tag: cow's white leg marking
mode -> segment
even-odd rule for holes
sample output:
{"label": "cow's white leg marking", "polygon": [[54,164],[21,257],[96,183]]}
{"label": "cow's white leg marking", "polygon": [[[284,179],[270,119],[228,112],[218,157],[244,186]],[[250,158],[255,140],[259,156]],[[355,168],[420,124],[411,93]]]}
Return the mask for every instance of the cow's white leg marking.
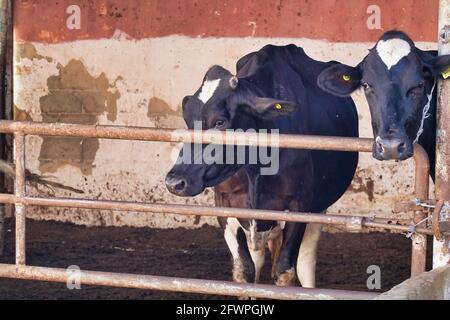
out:
{"label": "cow's white leg marking", "polygon": [[250,223],[249,231],[246,231],[247,242],[250,254],[255,267],[255,282],[256,284],[259,280],[262,268],[263,268],[265,257],[265,246],[267,238],[267,233],[258,233],[257,228],[257,224],[255,220],[252,220]]}
{"label": "cow's white leg marking", "polygon": [[316,266],[317,248],[321,232],[322,226],[317,224],[308,224],[306,228],[304,236],[300,246],[298,258],[297,263],[297,275],[299,279],[302,286],[306,288],[315,288],[315,276]]}
{"label": "cow's white leg marking", "polygon": [[257,229],[257,224],[255,220],[250,221],[250,226],[248,231],[245,231],[248,245],[249,249],[257,251],[262,250],[266,247],[265,246],[269,232],[258,232]]}
{"label": "cow's white leg marking", "polygon": [[262,268],[263,268],[265,260],[265,251],[264,249],[260,250],[254,250],[250,249],[250,254],[253,262],[255,266],[255,283],[258,283],[260,278]]}
{"label": "cow's white leg marking", "polygon": [[205,80],[205,81],[198,96],[198,99],[202,101],[203,103],[207,103],[214,94],[216,90],[220,83],[220,79],[215,79],[217,80]]}
{"label": "cow's white leg marking", "polygon": [[406,56],[411,52],[411,48],[410,44],[406,41],[402,39],[396,38],[392,38],[394,39],[382,40],[379,41],[376,47],[377,52],[379,56],[388,69],[389,70],[399,62],[402,58]]}
{"label": "cow's white leg marking", "polygon": [[246,282],[244,275],[244,267],[242,262],[240,258],[238,250],[239,246],[237,238],[237,230],[242,227],[239,222],[236,218],[228,218],[226,226],[224,232],[224,237],[229,249],[233,259],[233,280],[236,282],[242,283]]}

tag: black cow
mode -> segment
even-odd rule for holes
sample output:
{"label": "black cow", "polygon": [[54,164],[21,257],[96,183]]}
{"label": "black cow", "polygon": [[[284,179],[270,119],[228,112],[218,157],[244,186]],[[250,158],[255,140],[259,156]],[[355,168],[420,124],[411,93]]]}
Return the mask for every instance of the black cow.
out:
{"label": "black cow", "polygon": [[373,157],[379,160],[404,160],[410,158],[413,154],[413,144],[418,143],[425,148],[430,159],[432,179],[434,179],[435,170],[436,116],[437,78],[450,67],[450,55],[438,56],[436,51],[423,51],[417,48],[414,43],[405,33],[398,31],[389,31],[384,34],[366,57],[355,68],[342,64],[336,64],[323,71],[318,78],[318,85],[328,92],[340,97],[347,97],[354,91],[362,86],[370,107],[373,131],[376,138],[373,150]]}
{"label": "black cow", "polygon": [[[256,52],[250,53],[238,61],[236,77],[220,66],[214,66],[207,71],[200,89],[192,96],[185,97],[183,103],[183,114],[189,128],[194,128],[194,122],[199,121],[205,129],[225,130],[234,129],[278,129],[281,134],[296,134],[358,137],[358,120],[355,106],[351,98],[336,98],[317,87],[317,78],[321,71],[333,64],[315,61],[306,55],[303,49],[294,45],[284,46],[269,45]],[[245,148],[246,163],[206,164],[198,161],[207,147],[204,145],[195,152],[194,146],[189,146],[180,153],[179,161],[168,174],[166,180],[167,187],[172,193],[182,196],[195,196],[208,187],[216,186],[243,168],[248,176],[248,208],[321,213],[340,198],[351,182],[358,162],[358,153],[282,149],[271,149],[275,153],[279,150],[279,170],[271,174],[261,174],[264,166],[260,158],[254,163],[248,161],[251,148]],[[273,245],[274,263],[273,275],[278,285],[291,285],[295,279],[295,267],[301,283],[304,287],[315,287],[315,271],[316,249],[321,227],[299,223],[279,223],[272,221],[253,221],[229,218],[220,220],[226,241],[233,259],[233,279],[239,282],[257,282],[263,265],[266,242],[281,233],[283,240]],[[188,150],[194,164],[180,162]],[[224,152],[219,157],[227,158],[231,154]],[[237,152],[232,152],[235,162]]]}

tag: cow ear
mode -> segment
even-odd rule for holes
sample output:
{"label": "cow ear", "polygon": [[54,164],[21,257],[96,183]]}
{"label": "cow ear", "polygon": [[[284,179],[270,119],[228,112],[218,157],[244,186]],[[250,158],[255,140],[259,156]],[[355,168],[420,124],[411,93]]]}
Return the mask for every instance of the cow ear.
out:
{"label": "cow ear", "polygon": [[283,116],[287,116],[293,113],[297,108],[297,104],[293,102],[269,98],[264,98],[258,97],[253,99],[252,103],[248,107],[254,115],[263,119],[270,120],[278,118]]}
{"label": "cow ear", "polygon": [[318,86],[323,90],[336,96],[341,97],[347,97],[357,89],[361,86],[361,74],[360,69],[342,64],[335,64],[322,71],[318,77],[317,82]]}
{"label": "cow ear", "polygon": [[434,77],[437,78],[440,76],[445,79],[450,78],[450,55],[443,55],[441,56],[433,57],[425,62],[426,66],[430,69]]}
{"label": "cow ear", "polygon": [[185,96],[182,102],[182,114],[188,128],[192,128],[195,120],[200,118],[201,113],[203,105],[204,105],[202,101],[200,100],[195,96]]}
{"label": "cow ear", "polygon": [[182,108],[184,109],[185,107],[188,103],[191,98],[193,98],[193,96],[185,96],[182,101]]}

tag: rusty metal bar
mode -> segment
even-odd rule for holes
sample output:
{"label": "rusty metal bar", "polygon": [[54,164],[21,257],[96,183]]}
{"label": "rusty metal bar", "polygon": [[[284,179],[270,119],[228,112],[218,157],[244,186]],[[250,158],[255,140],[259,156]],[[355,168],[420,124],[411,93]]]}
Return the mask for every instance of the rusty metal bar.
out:
{"label": "rusty metal bar", "polygon": [[5,220],[6,212],[4,204],[0,204],[0,256],[2,256],[4,251],[4,246],[5,234],[4,229],[5,231]]}
{"label": "rusty metal bar", "polygon": [[[19,133],[15,135],[14,143],[15,149],[15,157],[16,161],[15,166],[16,173],[15,186],[15,196],[18,198],[25,196],[26,187],[25,186],[25,137],[23,133]],[[26,221],[26,209],[25,204],[19,203],[15,203],[16,229],[16,265],[25,265],[26,259],[25,237]]]}
{"label": "rusty metal bar", "polygon": [[92,125],[67,124],[51,123],[25,122],[2,120],[0,123],[0,132],[7,133],[21,133],[27,135],[62,136],[107,139],[115,139],[149,141],[160,142],[175,142],[194,143],[198,142],[199,137],[201,137],[201,143],[208,144],[242,145],[263,146],[272,146],[282,148],[321,150],[347,151],[360,152],[372,152],[373,139],[368,139],[341,137],[310,136],[298,135],[279,135],[279,139],[271,139],[271,134],[267,135],[268,138],[261,141],[259,133],[251,133],[212,131],[196,132],[192,130],[133,127]]}
{"label": "rusty metal bar", "polygon": [[[6,60],[7,36],[8,28],[8,0],[0,0],[0,87],[0,118],[2,114],[1,110],[5,110],[5,93],[3,89],[5,81],[5,70],[2,66]],[[0,257],[3,253],[4,243],[4,232],[5,212],[5,208],[3,204],[0,204]],[[0,158],[2,158],[5,149],[4,146],[5,141],[4,136],[0,136]],[[4,177],[0,173],[0,188],[3,192],[4,181]]]}
{"label": "rusty metal bar", "polygon": [[[7,118],[8,109],[11,109],[11,105],[10,100],[12,91],[10,86],[11,80],[10,74],[12,46],[11,36],[12,32],[12,27],[11,0],[0,0],[0,118],[3,119]],[[4,225],[6,213],[5,207],[0,204],[0,257],[3,253],[4,245]],[[6,138],[4,135],[0,135],[0,159],[6,159]],[[0,173],[0,190],[4,192],[6,183],[4,175]]]}
{"label": "rusty metal bar", "polygon": [[[246,219],[272,220],[321,224],[326,224],[345,227],[350,232],[355,232],[362,231],[363,227],[370,228],[382,228],[388,230],[407,232],[411,226],[388,223],[392,220],[390,219],[374,218],[327,214],[321,214],[294,212],[288,212],[221,207],[213,207],[189,205],[167,204],[141,203],[118,201],[105,201],[78,199],[56,198],[49,199],[45,198],[29,197],[23,197],[21,198],[6,194],[0,194],[0,203],[19,203],[29,206],[60,207],[68,207],[82,209],[92,209],[122,211],[130,211],[169,214],[175,214],[193,216],[230,217]],[[416,232],[425,234],[432,235],[432,230],[423,228],[418,228]]]}
{"label": "rusty metal bar", "polygon": [[[392,231],[405,232],[409,232],[410,230],[410,226],[404,225],[395,224],[391,224],[384,222],[377,222],[378,217],[377,219],[376,217],[375,221],[363,221],[363,226],[369,228],[384,229]],[[416,231],[417,234],[429,235],[429,236],[433,235],[433,231],[429,229],[425,228],[417,228]]]}
{"label": "rusty metal bar", "polygon": [[[415,197],[425,203],[429,198],[429,173],[430,169],[429,158],[425,150],[418,145],[415,145],[414,152],[414,158],[416,166],[415,169]],[[426,271],[427,241],[427,234],[415,233],[412,237],[411,273],[412,278]],[[415,212],[414,219],[414,223],[419,223],[425,219],[429,215],[422,209]]]}
{"label": "rusty metal bar", "polygon": [[[80,271],[80,279],[81,285],[93,285],[154,290],[207,294],[229,296],[250,297],[266,299],[301,300],[368,300],[376,298],[379,295],[375,293],[325,289],[310,289],[294,287],[277,287],[272,285],[250,284],[246,284],[198,279],[191,279],[155,276],[111,273],[106,272]],[[28,280],[32,280],[67,283],[73,280],[73,275],[64,269],[23,266],[17,266],[0,264],[0,277]]]}
{"label": "rusty metal bar", "polygon": [[[439,81],[438,89],[437,110],[437,137],[436,160],[436,200],[443,202],[450,202],[450,79]],[[450,54],[450,0],[440,0],[439,15],[439,28],[438,47],[439,55]],[[434,242],[433,267],[435,268],[450,265],[450,236],[446,235],[442,240],[435,237]],[[442,223],[450,223],[450,217],[439,216],[436,220]],[[440,214],[440,211],[433,214]]]}

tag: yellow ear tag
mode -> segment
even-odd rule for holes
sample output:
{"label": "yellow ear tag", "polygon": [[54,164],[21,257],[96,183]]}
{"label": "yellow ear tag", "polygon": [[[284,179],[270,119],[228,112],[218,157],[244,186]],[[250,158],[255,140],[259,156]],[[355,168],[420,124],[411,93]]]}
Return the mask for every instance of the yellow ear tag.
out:
{"label": "yellow ear tag", "polygon": [[446,71],[442,72],[442,76],[445,80],[446,79],[450,77],[450,66]]}
{"label": "yellow ear tag", "polygon": [[284,107],[280,104],[276,104],[275,107],[276,110],[280,110]]}
{"label": "yellow ear tag", "polygon": [[351,80],[351,77],[348,75],[346,74],[345,73],[342,77],[343,80],[347,82]]}

